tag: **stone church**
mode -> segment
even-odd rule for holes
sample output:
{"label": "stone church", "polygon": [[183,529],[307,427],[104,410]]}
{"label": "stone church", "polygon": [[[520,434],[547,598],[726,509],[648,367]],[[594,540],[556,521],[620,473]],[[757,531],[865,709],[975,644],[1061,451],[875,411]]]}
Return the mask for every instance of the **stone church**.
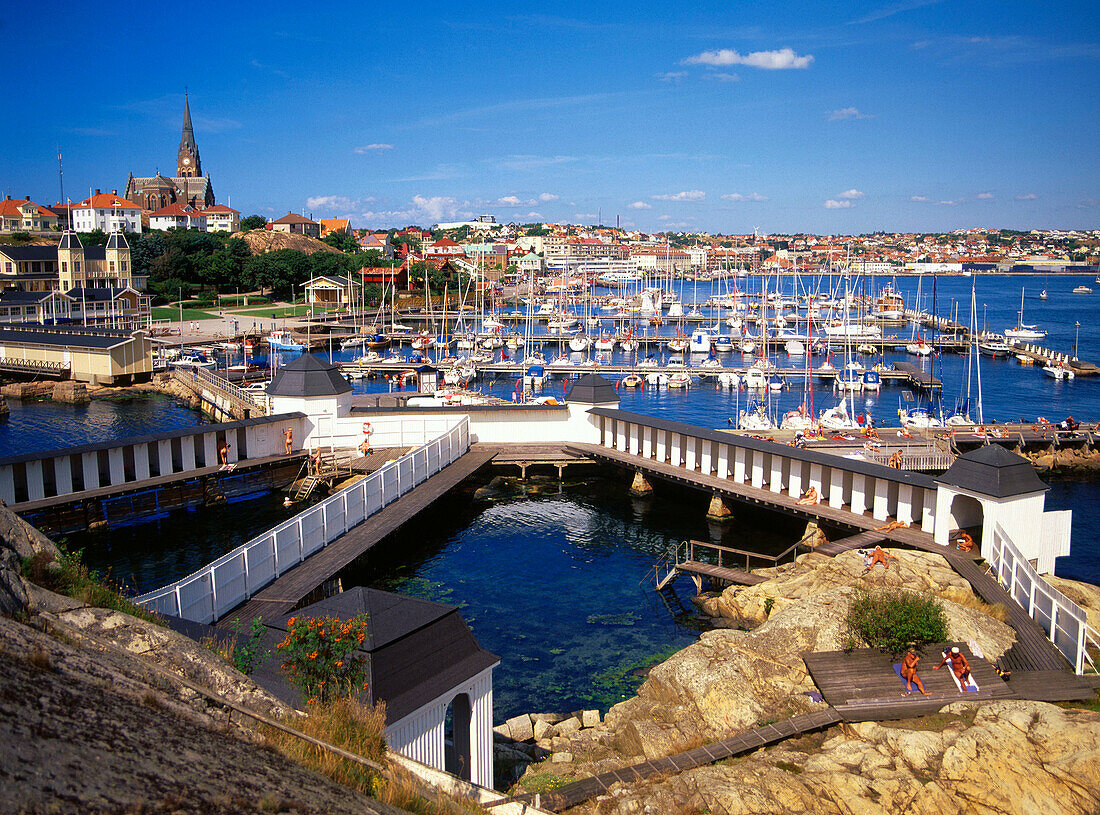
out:
{"label": "stone church", "polygon": [[199,210],[216,204],[209,175],[203,175],[198,147],[195,141],[188,102],[186,94],[182,135],[177,154],[176,177],[165,177],[158,172],[154,177],[135,177],[130,173],[125,190],[124,197],[148,211],[156,211],[176,202]]}

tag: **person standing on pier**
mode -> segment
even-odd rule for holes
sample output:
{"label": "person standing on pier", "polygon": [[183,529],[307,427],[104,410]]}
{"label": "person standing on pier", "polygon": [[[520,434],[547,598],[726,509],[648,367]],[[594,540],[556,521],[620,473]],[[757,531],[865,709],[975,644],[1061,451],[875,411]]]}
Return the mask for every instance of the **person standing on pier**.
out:
{"label": "person standing on pier", "polygon": [[226,440],[219,450],[220,463],[224,467],[228,465],[229,444]]}
{"label": "person standing on pier", "polygon": [[288,426],[284,429],[285,452],[288,456],[292,451],[292,447],[293,433],[292,428]]}

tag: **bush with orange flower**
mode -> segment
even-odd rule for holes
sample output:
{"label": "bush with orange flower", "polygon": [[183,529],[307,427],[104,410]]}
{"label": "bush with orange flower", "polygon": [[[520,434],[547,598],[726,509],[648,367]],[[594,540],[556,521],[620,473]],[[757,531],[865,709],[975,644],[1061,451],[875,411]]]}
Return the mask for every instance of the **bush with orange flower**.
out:
{"label": "bush with orange flower", "polygon": [[283,658],[282,666],[291,684],[300,691],[308,703],[327,702],[342,696],[356,696],[366,689],[366,661],[355,653],[363,643],[366,635],[367,617],[362,614],[347,620],[340,620],[332,617],[312,618],[293,617],[289,619],[287,636],[277,647]]}

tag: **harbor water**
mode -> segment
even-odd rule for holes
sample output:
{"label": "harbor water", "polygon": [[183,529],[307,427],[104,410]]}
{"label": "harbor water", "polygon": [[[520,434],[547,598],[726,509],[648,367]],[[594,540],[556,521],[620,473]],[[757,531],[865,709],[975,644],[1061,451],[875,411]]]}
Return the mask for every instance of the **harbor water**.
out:
{"label": "harbor water", "polygon": [[[394,535],[343,576],[344,585],[369,585],[458,605],[483,646],[502,657],[494,678],[496,721],[526,711],[607,707],[633,692],[650,663],[696,639],[701,622],[690,612],[691,583],[677,585],[683,608],[666,605],[653,589],[650,571],[670,545],[690,537],[763,552],[777,552],[801,536],[799,524],[743,508],[735,509],[735,522],[721,527],[705,522],[706,496],[662,486],[651,499],[631,499],[622,472],[576,468],[563,481],[532,479],[532,493],[495,502],[474,501],[472,490],[482,482],[468,483]],[[292,514],[275,494],[218,507],[176,513],[148,523],[70,537],[69,545],[84,550],[88,563],[136,591],[149,590],[183,576]],[[0,456],[198,425],[202,418],[165,397],[144,397],[132,400],[99,400],[83,406],[8,400],[13,414],[0,428]],[[1025,289],[1024,322],[1038,324],[1050,334],[1041,344],[1067,353],[1077,341],[1079,358],[1100,363],[1100,295],[1074,295],[1071,288],[1092,279],[1030,277],[978,278],[979,326],[1000,331],[1015,324],[1022,285]],[[1100,421],[1095,402],[1100,379],[1052,380],[1010,358],[991,360],[980,360],[985,421],[1072,415],[1084,422]],[[709,427],[725,427],[752,396],[745,391],[723,391],[714,384],[697,383],[685,390],[619,389],[623,409]],[[1058,561],[1057,574],[1100,584],[1100,483],[1053,481],[1046,501],[1049,509],[1073,509],[1073,555]],[[901,386],[884,386],[881,392],[856,396],[856,409],[895,425],[898,408],[910,404]],[[923,361],[943,383],[946,406],[965,391],[966,357],[947,355]],[[967,324],[971,279],[958,277],[936,281],[937,312],[954,317],[952,302],[959,302],[959,321]],[[794,380],[770,399],[777,416],[810,398]],[[508,399],[516,388],[513,376],[470,386]],[[833,405],[838,395],[819,382],[812,392],[816,410]],[[387,392],[392,384],[380,379],[354,382],[357,393]],[[897,279],[909,306],[916,305],[916,280]],[[563,396],[569,380],[556,377],[543,393]],[[698,284],[699,303],[728,284]],[[924,280],[920,305],[931,311],[931,296]],[[333,359],[348,361],[358,352],[333,351]],[[561,339],[545,339],[548,359]],[[916,358],[890,351],[884,361]],[[691,283],[685,283],[684,301],[692,302]],[[1049,299],[1035,297],[1045,286]]]}

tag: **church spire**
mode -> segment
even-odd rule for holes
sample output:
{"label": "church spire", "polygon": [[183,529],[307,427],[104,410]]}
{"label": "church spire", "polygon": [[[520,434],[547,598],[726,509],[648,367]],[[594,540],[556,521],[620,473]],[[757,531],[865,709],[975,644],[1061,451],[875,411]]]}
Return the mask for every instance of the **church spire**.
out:
{"label": "church spire", "polygon": [[178,151],[177,164],[177,177],[193,177],[202,175],[198,149],[195,141],[189,106],[188,96],[185,91],[185,106],[181,140]]}

